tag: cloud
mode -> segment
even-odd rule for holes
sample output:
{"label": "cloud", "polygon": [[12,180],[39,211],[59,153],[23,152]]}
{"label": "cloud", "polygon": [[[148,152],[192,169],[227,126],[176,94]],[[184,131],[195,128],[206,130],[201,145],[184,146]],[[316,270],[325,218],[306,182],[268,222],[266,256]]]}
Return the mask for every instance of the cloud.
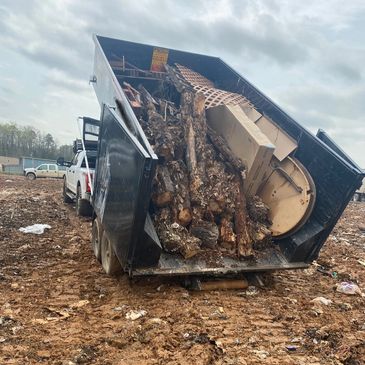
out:
{"label": "cloud", "polygon": [[[325,128],[348,147],[351,135],[348,131],[349,126],[365,141],[361,117],[364,113],[364,92],[365,48],[362,37],[365,32],[365,1],[353,0],[344,5],[342,0],[308,0],[304,3],[290,0],[253,1],[233,0],[211,0],[175,2],[166,0],[82,1],[2,0],[0,7],[0,53],[6,55],[0,60],[1,76],[19,74],[19,83],[16,88],[8,81],[0,80],[0,97],[7,103],[2,105],[2,114],[14,118],[19,122],[29,122],[42,126],[48,123],[61,138],[69,139],[75,130],[72,120],[78,115],[90,113],[97,117],[99,108],[92,91],[87,82],[93,66],[93,33],[134,41],[218,56],[225,60],[302,123],[312,130],[318,127]],[[365,158],[355,142],[350,148],[354,156],[365,166]],[[21,99],[22,110],[11,110],[12,105],[19,105]],[[18,72],[12,70],[12,64],[19,68]]]}

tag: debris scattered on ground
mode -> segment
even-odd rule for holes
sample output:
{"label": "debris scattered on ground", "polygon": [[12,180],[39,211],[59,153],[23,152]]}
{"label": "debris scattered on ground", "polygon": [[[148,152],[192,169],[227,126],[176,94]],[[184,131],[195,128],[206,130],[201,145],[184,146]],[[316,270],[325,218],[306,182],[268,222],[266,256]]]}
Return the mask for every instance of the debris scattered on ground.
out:
{"label": "debris scattered on ground", "polygon": [[121,311],[126,308],[126,305],[121,305],[123,306],[118,306],[113,308],[113,311]]}
{"label": "debris scattered on ground", "polygon": [[70,305],[70,308],[77,309],[75,308],[80,308],[90,303],[89,300],[81,300],[77,302]]}
{"label": "debris scattered on ground", "polygon": [[328,305],[332,304],[332,300],[326,299],[328,298],[321,297],[317,297],[311,300],[311,302],[315,304],[320,304],[328,306]]}
{"label": "debris scattered on ground", "polygon": [[286,345],[286,349],[290,352],[293,352],[297,350],[297,346],[292,345],[288,345],[287,347]]}
{"label": "debris scattered on ground", "polygon": [[248,287],[245,292],[242,292],[246,294],[244,295],[250,296],[254,296],[258,294],[259,294],[259,293],[258,289],[254,286],[248,286]]}
{"label": "debris scattered on ground", "polygon": [[365,260],[358,260],[357,262],[361,265],[365,267]]}
{"label": "debris scattered on ground", "polygon": [[130,311],[126,313],[125,318],[133,321],[145,316],[147,313],[147,311],[143,310],[130,310]]}
{"label": "debris scattered on ground", "polygon": [[351,295],[355,295],[357,294],[362,295],[362,293],[358,285],[352,282],[341,282],[336,285],[336,291],[341,293]]}
{"label": "debris scattered on ground", "polygon": [[33,225],[19,228],[19,231],[24,233],[28,233],[35,234],[39,235],[44,233],[45,229],[51,229],[51,226],[47,224],[35,224]]}

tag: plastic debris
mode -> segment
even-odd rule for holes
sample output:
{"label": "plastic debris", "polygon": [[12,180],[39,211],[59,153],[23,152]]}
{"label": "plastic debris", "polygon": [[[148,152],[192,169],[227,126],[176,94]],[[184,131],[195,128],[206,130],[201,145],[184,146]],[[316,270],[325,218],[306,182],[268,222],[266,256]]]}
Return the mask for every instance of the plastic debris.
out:
{"label": "plastic debris", "polygon": [[147,311],[143,310],[132,310],[128,312],[127,312],[125,316],[126,319],[131,320],[133,321],[138,319],[146,315],[147,313]]}
{"label": "plastic debris", "polygon": [[271,354],[268,351],[262,350],[253,350],[254,353],[261,359],[265,359]]}
{"label": "plastic debris", "polygon": [[7,179],[9,180],[5,180],[5,182],[13,182],[13,180]]}
{"label": "plastic debris", "polygon": [[19,231],[25,233],[26,233],[39,234],[37,235],[43,234],[45,229],[50,229],[51,227],[50,225],[44,224],[35,224],[33,225],[19,228]]}
{"label": "plastic debris", "polygon": [[322,297],[317,297],[313,299],[312,298],[311,303],[324,305],[328,306],[328,305],[332,304],[332,301],[329,299]]}
{"label": "plastic debris", "polygon": [[80,308],[88,304],[89,304],[89,300],[81,300],[77,302],[70,305],[70,308],[76,309],[74,308]]}
{"label": "plastic debris", "polygon": [[113,308],[113,311],[121,311],[127,307],[124,303],[123,305],[119,306]]}
{"label": "plastic debris", "polygon": [[254,286],[248,286],[248,287],[245,292],[246,295],[249,296],[254,296],[258,294],[259,294],[259,293],[258,289]]}
{"label": "plastic debris", "polygon": [[292,338],[290,342],[293,343],[298,343],[302,342],[303,338],[301,337],[296,337]]}
{"label": "plastic debris", "polygon": [[352,282],[342,282],[338,284],[337,285],[336,290],[341,293],[349,295],[355,295],[357,294],[362,295],[361,291],[357,284],[356,284]]}
{"label": "plastic debris", "polygon": [[360,260],[360,258],[357,262],[361,265],[365,267],[365,260]]}
{"label": "plastic debris", "polygon": [[287,347],[286,345],[286,349],[290,352],[296,351],[297,350],[297,346],[292,345],[288,345]]}

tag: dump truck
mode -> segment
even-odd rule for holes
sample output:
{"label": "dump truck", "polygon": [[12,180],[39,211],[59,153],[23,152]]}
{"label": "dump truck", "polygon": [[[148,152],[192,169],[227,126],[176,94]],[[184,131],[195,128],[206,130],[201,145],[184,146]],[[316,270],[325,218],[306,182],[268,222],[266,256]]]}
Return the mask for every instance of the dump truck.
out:
{"label": "dump truck", "polygon": [[[314,136],[242,76],[219,58],[95,35],[94,73],[90,79],[101,107],[100,125],[92,200],[93,211],[92,245],[95,255],[109,275],[122,270],[132,276],[156,275],[167,276],[233,276],[248,272],[306,268],[318,255],[320,250],[363,178],[363,172],[322,129]],[[218,138],[223,138],[231,154],[245,164],[244,179],[245,194],[259,197],[270,209],[271,229],[273,244],[266,247],[254,258],[223,256],[214,266],[202,254],[187,259],[177,253],[165,251],[152,218],[151,193],[156,170],[160,161],[141,124],[139,90],[145,90],[150,101],[167,87],[166,77],[174,78],[170,70],[175,69],[176,84],[189,85],[195,92],[204,94],[204,106],[208,124]],[[170,106],[182,102],[173,97],[165,102],[165,115]]]}

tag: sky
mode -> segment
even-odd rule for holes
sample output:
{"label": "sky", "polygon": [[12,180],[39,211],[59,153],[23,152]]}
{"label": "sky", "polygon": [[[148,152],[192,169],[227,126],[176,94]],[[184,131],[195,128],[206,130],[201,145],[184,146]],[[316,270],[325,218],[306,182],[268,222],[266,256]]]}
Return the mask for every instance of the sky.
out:
{"label": "sky", "polygon": [[365,41],[365,0],[353,0],[346,2],[342,0],[269,0],[185,0],[181,1],[155,0],[86,1],[78,0],[0,0],[0,123],[10,121],[22,125],[30,125],[46,133],[51,132],[59,143],[71,143],[78,133],[76,121],[77,116],[99,117],[100,109],[92,87],[88,82],[93,72],[94,34],[217,56],[221,58],[273,100],[292,117],[313,133],[322,128],[361,166],[365,169]]}

